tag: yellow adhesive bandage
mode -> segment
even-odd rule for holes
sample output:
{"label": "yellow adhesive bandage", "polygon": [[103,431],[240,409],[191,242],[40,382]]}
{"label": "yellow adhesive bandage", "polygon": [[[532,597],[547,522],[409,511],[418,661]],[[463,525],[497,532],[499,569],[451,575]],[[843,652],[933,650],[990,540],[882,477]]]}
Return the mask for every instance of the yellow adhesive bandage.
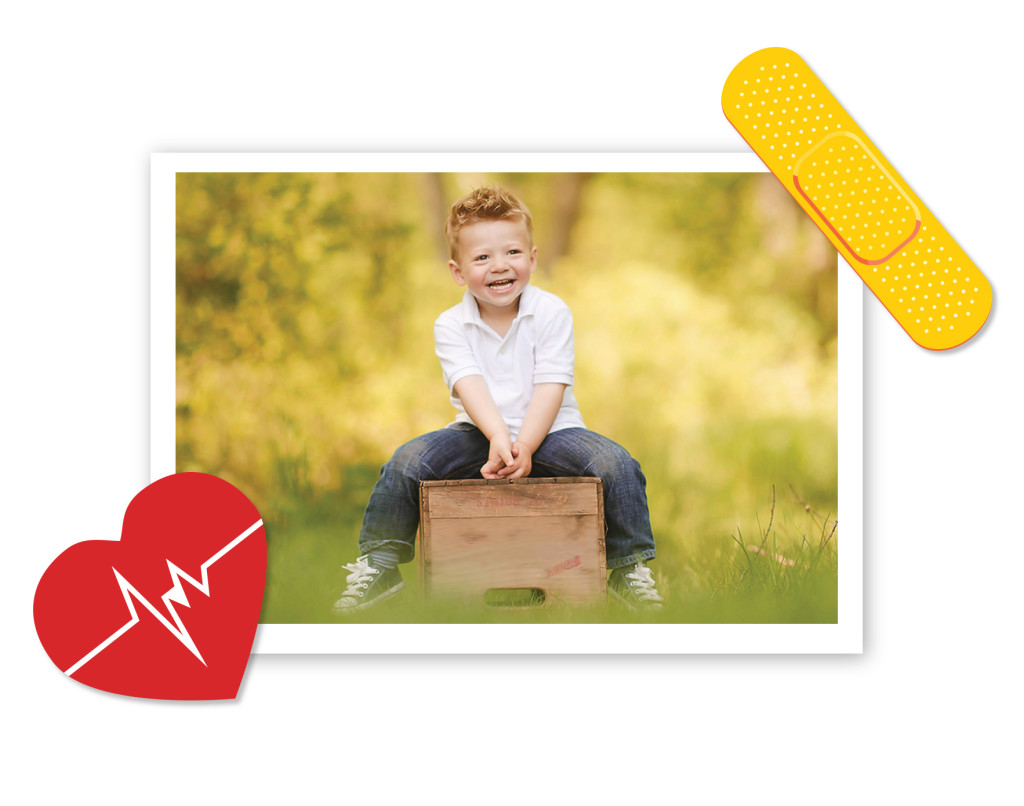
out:
{"label": "yellow adhesive bandage", "polygon": [[979,331],[991,311],[992,290],[987,280],[796,52],[781,48],[771,48],[752,53],[730,73],[722,93],[723,109],[727,118],[915,342],[928,349],[945,350],[962,344]]}

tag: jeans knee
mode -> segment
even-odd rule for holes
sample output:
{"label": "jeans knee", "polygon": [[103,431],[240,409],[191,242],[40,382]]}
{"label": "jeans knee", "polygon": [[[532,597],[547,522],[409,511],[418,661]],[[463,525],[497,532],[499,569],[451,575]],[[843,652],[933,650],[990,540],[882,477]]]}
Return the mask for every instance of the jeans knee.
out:
{"label": "jeans knee", "polygon": [[390,473],[418,480],[424,473],[423,464],[423,450],[416,439],[399,447],[382,470],[382,474]]}
{"label": "jeans knee", "polygon": [[624,449],[616,445],[613,449],[603,451],[595,456],[588,468],[588,472],[602,479],[606,486],[622,480],[631,479],[637,480],[643,485],[645,482],[639,462]]}

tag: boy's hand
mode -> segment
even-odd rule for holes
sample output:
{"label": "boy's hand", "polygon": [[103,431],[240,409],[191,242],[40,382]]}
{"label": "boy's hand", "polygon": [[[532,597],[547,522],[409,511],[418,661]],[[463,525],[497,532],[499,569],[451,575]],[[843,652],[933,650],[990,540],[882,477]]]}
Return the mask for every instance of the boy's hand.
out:
{"label": "boy's hand", "polygon": [[500,471],[499,472],[499,477],[509,479],[516,479],[528,477],[532,468],[532,450],[527,446],[519,442],[515,442],[512,447],[512,452],[514,459],[513,463]]}
{"label": "boy's hand", "polygon": [[491,439],[488,460],[481,468],[481,475],[486,479],[498,479],[505,478],[505,473],[511,472],[508,468],[514,464],[513,447],[508,434],[502,434]]}

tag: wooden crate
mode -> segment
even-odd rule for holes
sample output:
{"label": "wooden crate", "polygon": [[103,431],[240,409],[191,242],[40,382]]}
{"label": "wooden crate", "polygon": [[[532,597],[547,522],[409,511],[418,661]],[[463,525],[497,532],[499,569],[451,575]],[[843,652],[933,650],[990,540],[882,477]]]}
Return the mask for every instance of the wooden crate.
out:
{"label": "wooden crate", "polygon": [[486,601],[501,597],[501,593],[530,589],[542,591],[545,605],[561,601],[579,603],[604,598],[606,585],[605,536],[602,483],[598,478],[530,478],[514,481],[477,479],[420,483],[420,571],[424,591],[429,595],[458,596]]}

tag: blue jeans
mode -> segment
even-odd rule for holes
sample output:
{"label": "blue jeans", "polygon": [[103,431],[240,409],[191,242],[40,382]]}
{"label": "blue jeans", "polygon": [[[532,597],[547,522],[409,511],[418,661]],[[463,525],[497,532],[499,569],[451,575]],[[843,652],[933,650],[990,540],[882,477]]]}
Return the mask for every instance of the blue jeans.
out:
{"label": "blue jeans", "polygon": [[[423,435],[401,446],[382,469],[367,506],[359,541],[361,555],[384,546],[398,551],[400,563],[411,561],[415,554],[414,543],[419,520],[419,485],[421,481],[481,478],[480,469],[488,459],[489,441],[473,424],[456,423],[446,428]],[[609,569],[630,565],[655,556],[655,546],[650,523],[644,477],[638,462],[616,443],[587,429],[573,427],[549,433],[532,457],[531,477],[591,476],[600,478],[603,483],[606,526],[606,562]]]}

